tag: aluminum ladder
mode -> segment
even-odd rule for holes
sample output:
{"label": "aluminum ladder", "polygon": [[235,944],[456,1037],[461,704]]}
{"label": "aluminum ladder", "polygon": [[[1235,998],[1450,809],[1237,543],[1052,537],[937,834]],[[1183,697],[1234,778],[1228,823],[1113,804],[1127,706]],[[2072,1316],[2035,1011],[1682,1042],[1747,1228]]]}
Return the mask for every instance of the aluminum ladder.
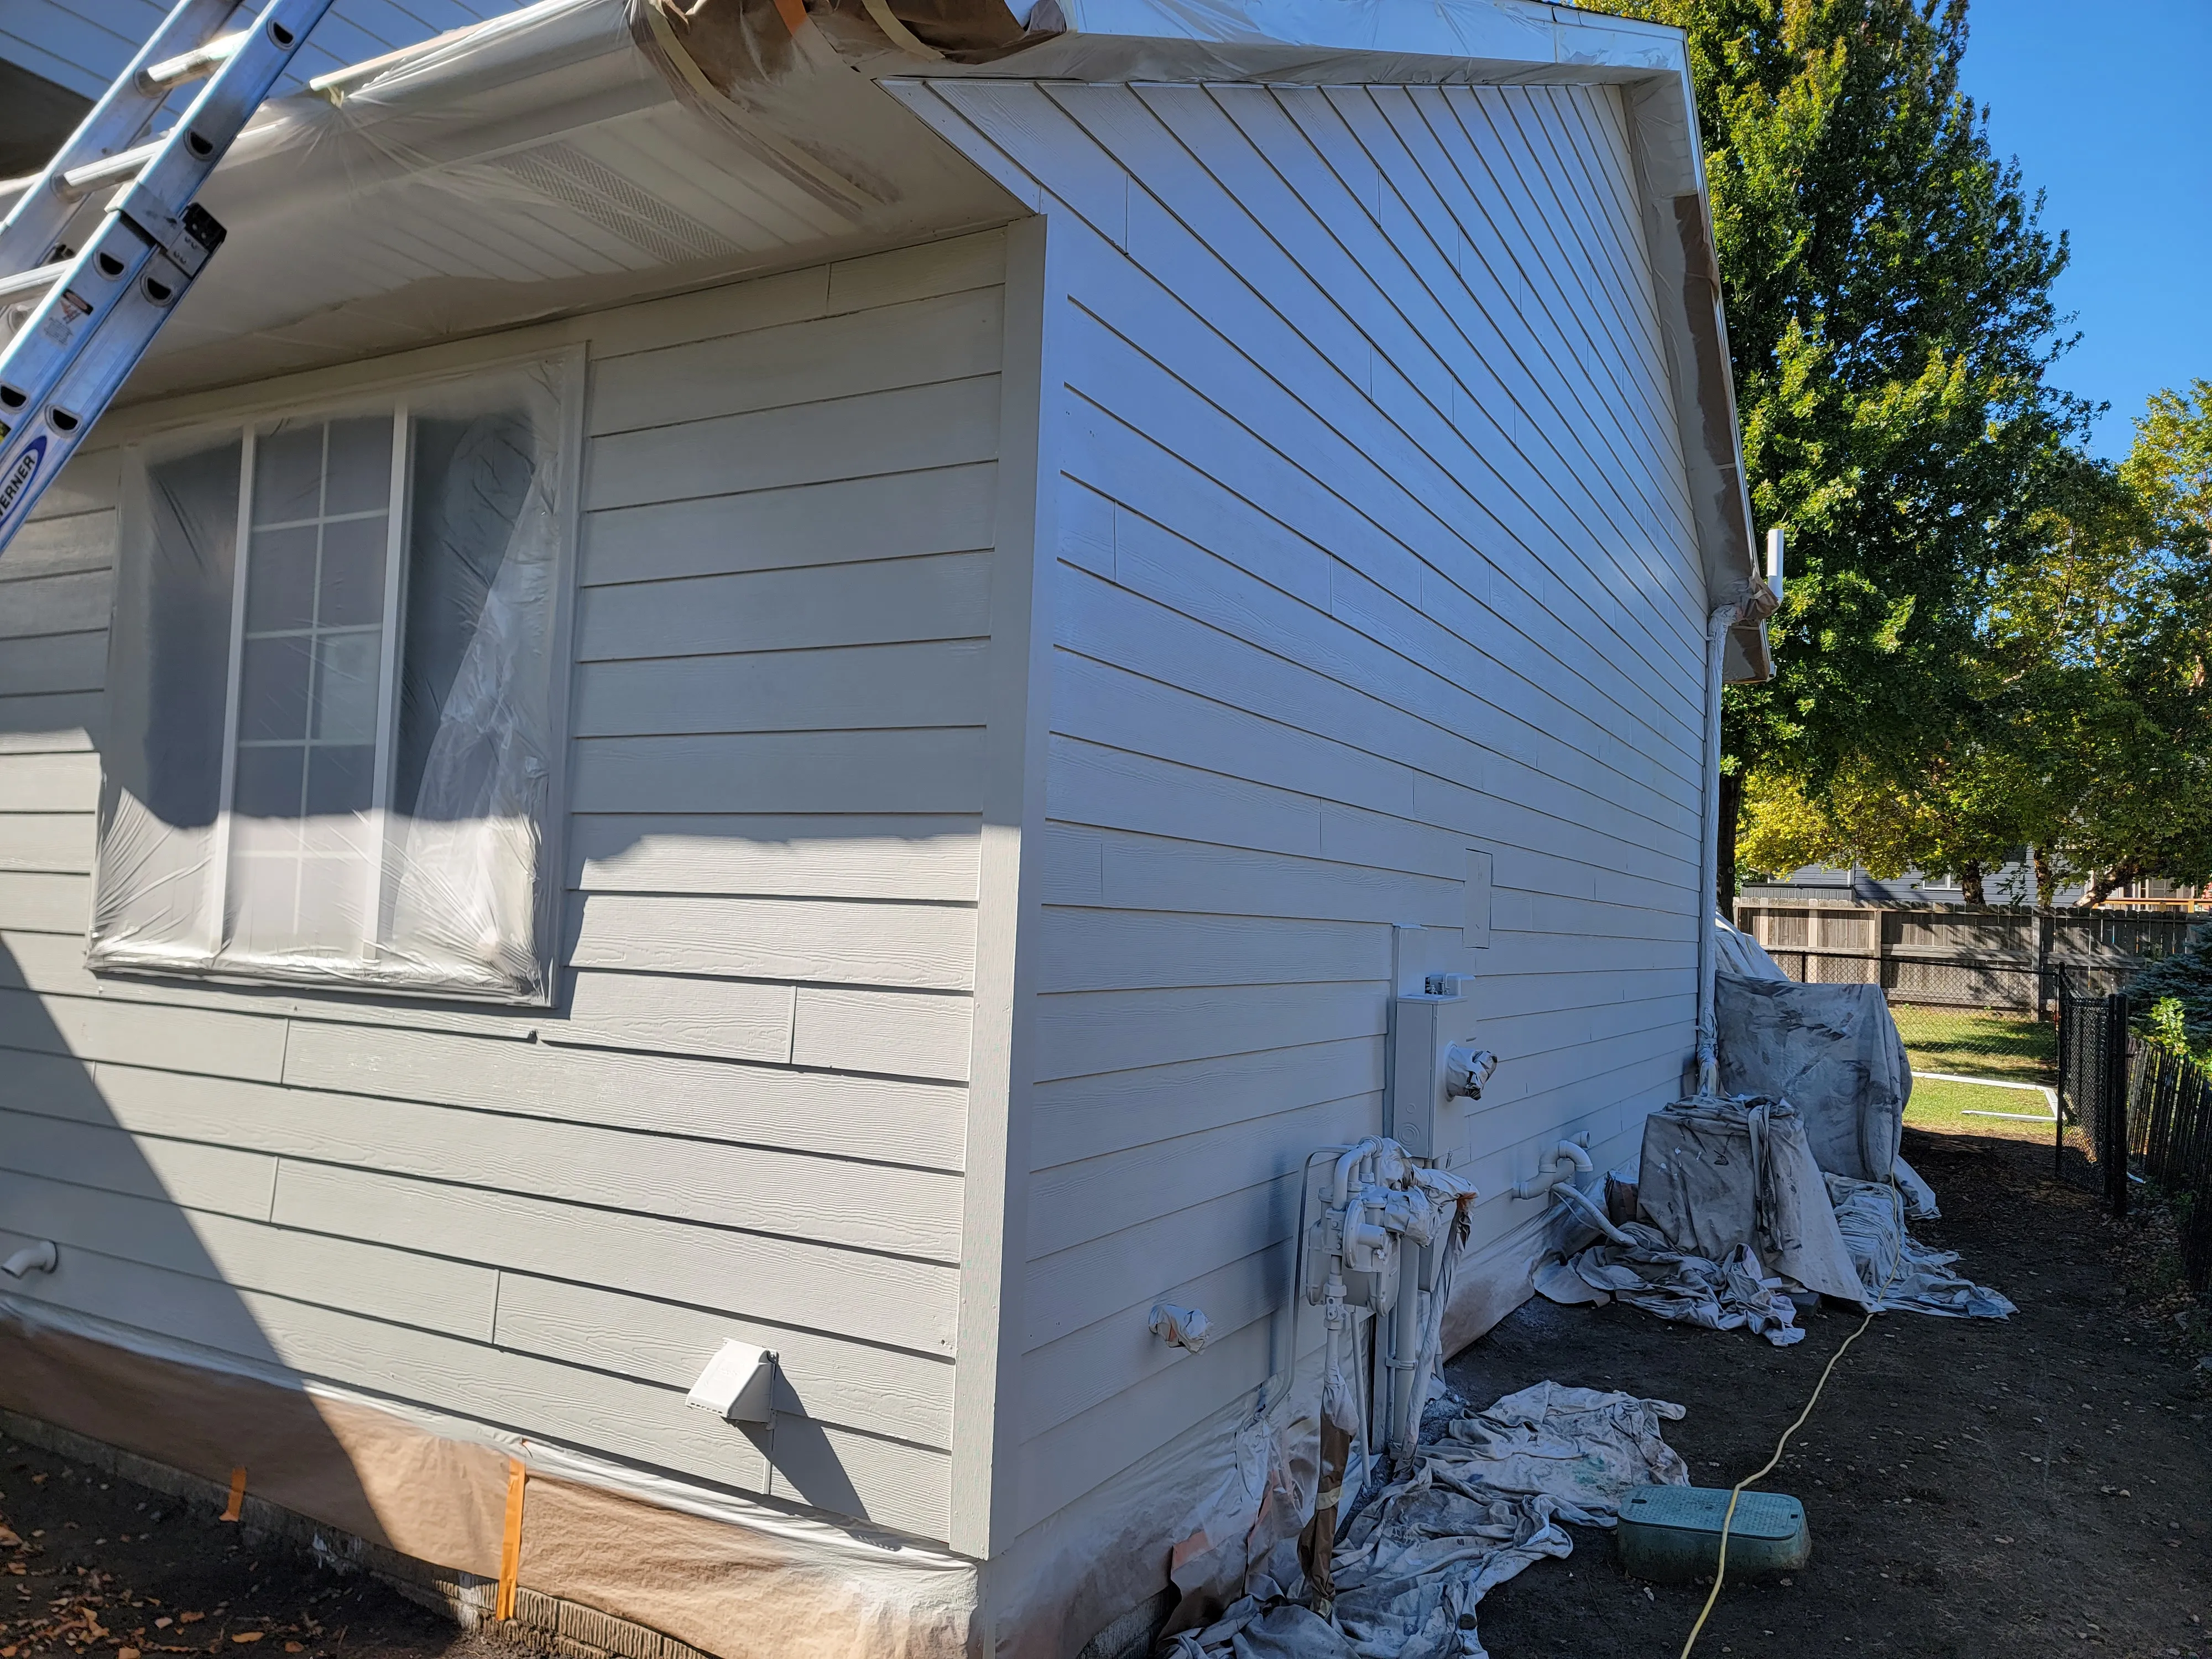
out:
{"label": "aluminum ladder", "polygon": [[[40,175],[31,181],[0,227],[0,307],[33,307],[0,352],[0,549],[3,550],[40,496],[94,427],[224,238],[224,228],[193,199],[261,104],[332,0],[269,0],[243,28],[218,35],[241,9],[240,0],[179,0]],[[174,88],[202,78],[207,82],[172,129],[148,142],[145,137]],[[85,198],[109,185],[119,187],[102,213]]]}

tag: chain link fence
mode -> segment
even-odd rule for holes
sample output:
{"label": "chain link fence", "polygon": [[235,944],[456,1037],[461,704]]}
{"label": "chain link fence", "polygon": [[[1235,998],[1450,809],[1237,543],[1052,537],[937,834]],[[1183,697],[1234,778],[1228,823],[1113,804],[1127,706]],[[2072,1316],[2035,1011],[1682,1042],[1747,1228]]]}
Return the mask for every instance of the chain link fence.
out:
{"label": "chain link fence", "polygon": [[2198,1293],[2212,1288],[2212,1066],[2161,1050],[2132,1033],[2133,1006],[2123,988],[2135,965],[2118,962],[2039,962],[1996,954],[1971,959],[1893,950],[1884,952],[1766,945],[1779,968],[1799,982],[1880,986],[1907,1050],[1914,1078],[1911,1118],[1917,1127],[2048,1140],[2058,1176],[2096,1193],[2110,1214],[2125,1217],[2133,1196],[2149,1183],[2174,1210],[2185,1279]]}

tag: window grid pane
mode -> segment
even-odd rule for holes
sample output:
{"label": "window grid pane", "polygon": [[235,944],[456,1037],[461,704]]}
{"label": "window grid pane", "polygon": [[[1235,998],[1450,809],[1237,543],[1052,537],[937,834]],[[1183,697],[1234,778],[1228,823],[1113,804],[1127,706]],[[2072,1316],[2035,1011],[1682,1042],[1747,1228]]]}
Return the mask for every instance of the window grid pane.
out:
{"label": "window grid pane", "polygon": [[252,487],[237,719],[228,917],[231,946],[249,955],[307,953],[358,957],[365,947],[367,877],[381,848],[368,814],[374,798],[386,598],[392,416],[286,422],[258,438]]}

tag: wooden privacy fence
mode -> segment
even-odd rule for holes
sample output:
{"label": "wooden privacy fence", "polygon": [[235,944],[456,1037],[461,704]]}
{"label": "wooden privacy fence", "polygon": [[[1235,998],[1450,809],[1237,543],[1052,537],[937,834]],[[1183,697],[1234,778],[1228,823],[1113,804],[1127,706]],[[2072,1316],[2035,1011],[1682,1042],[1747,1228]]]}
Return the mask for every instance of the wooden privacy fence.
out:
{"label": "wooden privacy fence", "polygon": [[1892,1002],[2041,1012],[2047,1009],[2051,975],[2063,972],[2079,990],[2115,991],[2142,965],[2182,948],[2191,918],[2185,915],[2153,916],[2094,910],[2037,912],[1997,908],[1904,908],[1839,902],[1752,899],[1737,902],[1736,925],[1758,940],[1784,971],[1804,983],[1877,983]]}

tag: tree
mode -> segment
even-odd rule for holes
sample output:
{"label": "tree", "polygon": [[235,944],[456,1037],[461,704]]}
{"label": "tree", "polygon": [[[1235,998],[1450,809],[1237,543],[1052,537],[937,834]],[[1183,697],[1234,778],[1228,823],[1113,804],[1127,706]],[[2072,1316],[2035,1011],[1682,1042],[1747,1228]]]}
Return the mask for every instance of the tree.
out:
{"label": "tree", "polygon": [[1858,863],[1883,876],[1910,867],[1960,874],[1973,898],[1978,869],[2024,843],[2036,847],[2044,898],[2061,871],[2084,876],[2092,902],[2128,881],[2151,875],[2195,883],[2212,875],[2212,695],[2205,660],[2212,637],[2212,382],[2197,382],[2191,393],[2160,392],[2138,422],[2135,448],[2118,469],[2073,453],[2048,467],[2030,526],[2034,553],[1997,575],[1960,677],[1972,692],[1976,718],[1930,731],[1915,776],[1858,757],[1844,763],[1816,795],[1784,766],[1753,775],[1744,857],[1753,867],[1787,868],[1806,862]]}
{"label": "tree", "polygon": [[[2050,291],[2067,258],[2064,239],[2046,234],[2017,172],[1992,155],[1985,120],[1958,88],[1966,32],[1965,0],[1616,0],[1620,9],[1684,28],[1695,79],[1749,483],[1755,516],[1790,532],[1790,593],[1771,625],[1777,673],[1768,683],[1729,689],[1723,742],[1732,779],[1778,770],[1818,799],[1843,775],[1915,783],[1929,775],[1930,736],[1972,730],[1983,719],[1974,670],[1979,626],[1996,578],[2032,553],[2035,506],[2091,410],[2045,384],[2045,374],[2064,345]],[[1723,890],[1732,889],[1733,788],[1723,794]]]}

